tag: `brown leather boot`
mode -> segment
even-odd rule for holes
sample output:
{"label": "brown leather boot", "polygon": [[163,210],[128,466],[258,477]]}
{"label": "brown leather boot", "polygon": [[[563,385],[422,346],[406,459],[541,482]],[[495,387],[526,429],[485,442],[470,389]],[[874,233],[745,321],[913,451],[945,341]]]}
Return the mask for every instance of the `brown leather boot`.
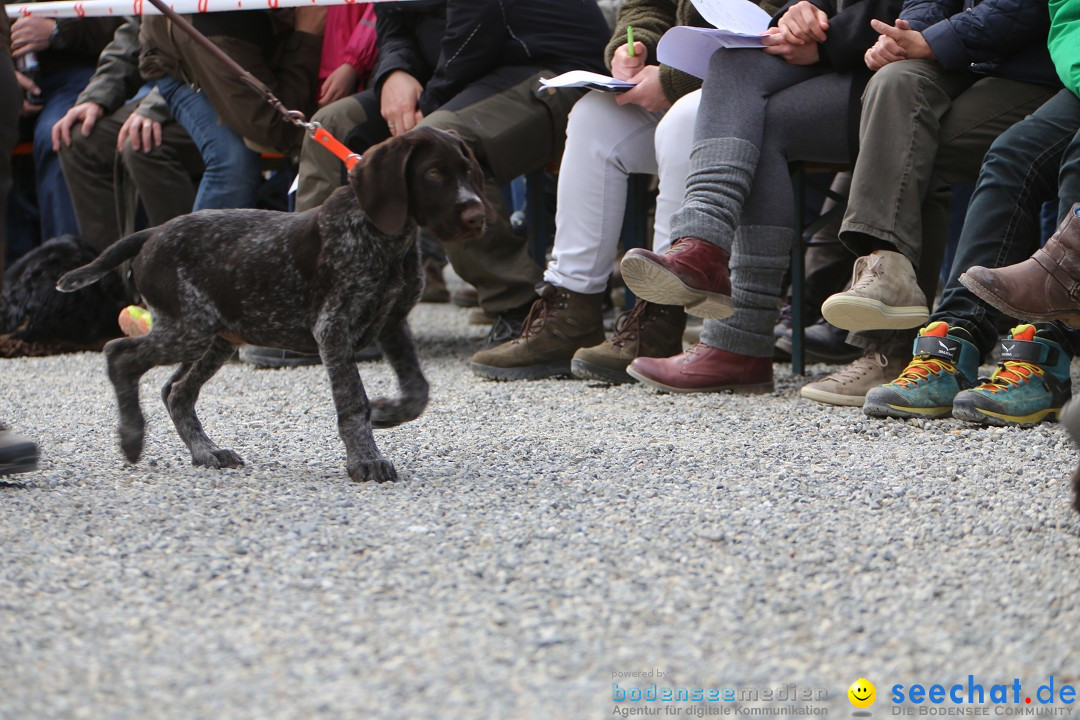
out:
{"label": "brown leather boot", "polygon": [[680,355],[663,359],[639,357],[632,361],[627,370],[629,374],[643,383],[661,391],[686,393],[695,392],[716,392],[727,390],[739,393],[767,393],[774,389],[771,357],[755,357],[734,353],[699,343]]}
{"label": "brown leather boot", "polygon": [[681,306],[659,305],[639,299],[630,311],[619,316],[616,321],[614,335],[608,340],[596,346],[579,349],[573,356],[571,368],[575,377],[602,381],[614,384],[635,382],[625,369],[635,357],[668,357],[682,352],[682,335],[686,322],[686,313]]}
{"label": "brown leather boot", "polygon": [[977,266],[970,268],[959,277],[961,283],[977,296],[1007,315],[1030,322],[1061,321],[1073,327],[1080,327],[1080,203],[1076,203],[1071,209],[1055,234],[1027,260],[1011,266],[994,269]]}
{"label": "brown leather boot", "polygon": [[478,376],[494,380],[538,379],[571,375],[571,359],[578,348],[596,345],[604,340],[603,317],[602,309],[604,293],[586,294],[578,293],[550,284],[544,283],[537,287],[541,297],[534,302],[522,325],[520,336],[495,347],[477,352],[472,356],[471,369]]}
{"label": "brown leather boot", "polygon": [[655,304],[684,306],[689,314],[704,318],[723,319],[734,314],[728,265],[730,257],[728,251],[699,238],[688,237],[675,240],[665,253],[659,254],[640,248],[633,248],[625,254],[620,264],[624,283],[639,297]]}

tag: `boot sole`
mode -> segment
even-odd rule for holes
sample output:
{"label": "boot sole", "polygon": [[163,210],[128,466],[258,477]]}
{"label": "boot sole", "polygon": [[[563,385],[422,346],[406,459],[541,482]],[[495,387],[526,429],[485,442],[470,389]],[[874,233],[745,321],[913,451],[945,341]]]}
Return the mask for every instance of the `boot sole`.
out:
{"label": "boot sole", "polygon": [[807,399],[818,402],[837,406],[852,407],[862,407],[865,400],[865,395],[859,396],[839,394],[805,386],[800,391],[800,396]]}
{"label": "boot sole", "polygon": [[[319,355],[296,357],[288,357],[282,358],[265,356],[258,354],[246,353],[242,347],[238,354],[240,362],[251,365],[258,369],[276,369],[302,367],[321,365],[323,361]],[[356,352],[353,358],[354,362],[368,362],[382,360],[382,354],[375,345],[370,345]]]}
{"label": "boot sole", "polygon": [[1002,427],[1006,426],[1027,427],[1032,427],[1042,422],[1054,422],[1060,418],[1061,408],[1050,408],[1023,416],[1013,416],[993,412],[973,406],[959,405],[954,405],[952,412],[953,417],[964,421],[978,424]]}
{"label": "boot sole", "polygon": [[822,314],[827,321],[837,327],[848,331],[891,330],[909,329],[923,326],[929,318],[929,310],[923,306],[888,306],[874,299],[833,295],[822,304]]}
{"label": "boot sole", "polygon": [[971,292],[1006,315],[1030,322],[1062,322],[1073,328],[1080,328],[1080,315],[1066,312],[1036,314],[1022,311],[1015,308],[984,286],[965,273],[962,273],[958,280]]}
{"label": "boot sole", "polygon": [[735,394],[766,394],[774,391],[774,383],[770,381],[765,383],[749,384],[725,385],[697,388],[682,388],[669,386],[649,378],[630,367],[626,372],[631,376],[645,385],[662,392],[675,393],[712,393],[729,391]]}
{"label": "boot sole", "polygon": [[535,380],[563,377],[572,377],[571,367],[568,361],[521,367],[498,367],[474,362],[470,363],[470,368],[475,375],[482,378],[498,381]]}
{"label": "boot sole", "polygon": [[639,297],[649,302],[666,305],[683,306],[689,314],[699,317],[711,319],[724,319],[734,314],[732,297],[695,289],[685,284],[663,266],[644,258],[631,255],[623,259],[621,266],[624,283]]}
{"label": "boot sole", "polygon": [[917,408],[909,408],[883,403],[874,403],[870,401],[864,401],[863,408],[864,414],[873,417],[884,418],[888,417],[900,419],[943,419],[951,416],[953,407]]}
{"label": "boot sole", "polygon": [[571,371],[574,376],[581,379],[601,381],[611,384],[629,384],[637,381],[625,371],[619,371],[586,361],[575,358],[571,362]]}
{"label": "boot sole", "polygon": [[27,454],[21,457],[14,458],[0,465],[0,476],[12,474],[28,472],[37,470],[38,466],[38,460],[37,455],[36,450],[26,450]]}

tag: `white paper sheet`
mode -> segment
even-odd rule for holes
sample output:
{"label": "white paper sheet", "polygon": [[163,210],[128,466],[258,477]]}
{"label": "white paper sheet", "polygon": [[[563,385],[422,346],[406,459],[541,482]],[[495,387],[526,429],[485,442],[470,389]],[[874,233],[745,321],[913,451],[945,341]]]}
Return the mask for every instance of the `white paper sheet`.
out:
{"label": "white paper sheet", "polygon": [[764,31],[768,26],[771,18],[767,12],[748,0],[692,0],[693,4],[704,19],[715,27],[727,30],[736,33],[757,35]]}
{"label": "white paper sheet", "polygon": [[[662,63],[704,79],[707,73],[710,59],[713,53],[722,48],[735,49],[762,48],[760,35],[767,27],[768,17],[760,32],[748,33],[736,33],[725,29],[682,26],[673,27],[662,36],[657,48],[658,60]],[[746,4],[745,0],[737,1]]]}
{"label": "white paper sheet", "polygon": [[634,87],[634,83],[618,80],[612,77],[584,70],[577,70],[567,72],[549,79],[541,78],[539,83],[546,88],[577,88],[582,87],[609,92],[622,92]]}

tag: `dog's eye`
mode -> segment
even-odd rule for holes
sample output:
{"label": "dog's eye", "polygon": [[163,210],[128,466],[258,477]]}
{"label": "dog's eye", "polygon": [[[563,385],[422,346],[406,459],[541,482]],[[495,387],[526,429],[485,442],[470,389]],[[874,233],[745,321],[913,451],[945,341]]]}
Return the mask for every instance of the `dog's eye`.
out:
{"label": "dog's eye", "polygon": [[442,179],[443,175],[442,171],[437,168],[432,168],[426,171],[426,175],[429,179],[438,181]]}

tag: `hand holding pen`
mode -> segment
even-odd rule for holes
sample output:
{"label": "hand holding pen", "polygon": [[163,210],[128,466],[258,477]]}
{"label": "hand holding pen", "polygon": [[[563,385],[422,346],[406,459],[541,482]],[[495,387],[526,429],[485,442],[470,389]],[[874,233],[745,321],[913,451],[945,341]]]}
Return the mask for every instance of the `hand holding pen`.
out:
{"label": "hand holding pen", "polygon": [[647,58],[647,50],[642,42],[634,40],[633,30],[632,26],[627,26],[627,43],[617,48],[613,56],[611,67],[612,75],[615,79],[630,81],[644,68]]}

